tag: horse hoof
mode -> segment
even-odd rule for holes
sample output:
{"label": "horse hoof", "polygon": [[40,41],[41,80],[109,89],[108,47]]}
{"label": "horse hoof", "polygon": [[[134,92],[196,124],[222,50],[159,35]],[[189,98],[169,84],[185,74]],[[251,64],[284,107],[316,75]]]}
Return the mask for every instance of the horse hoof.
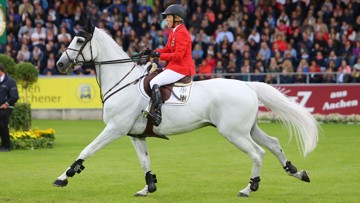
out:
{"label": "horse hoof", "polygon": [[137,192],[136,192],[135,196],[138,197],[146,197],[148,192],[148,185],[146,185],[145,188]]}
{"label": "horse hoof", "polygon": [[299,173],[303,174],[301,176],[301,180],[306,182],[310,182],[310,179],[306,171],[304,170],[303,170]]}
{"label": "horse hoof", "polygon": [[249,197],[249,195],[245,193],[241,192],[239,192],[237,196],[240,197]]}
{"label": "horse hoof", "polygon": [[63,180],[56,179],[58,180],[54,181],[53,186],[58,187],[63,187],[67,186],[68,182],[68,180],[67,179]]}
{"label": "horse hoof", "polygon": [[148,194],[137,193],[133,196],[138,197],[146,197],[147,195]]}

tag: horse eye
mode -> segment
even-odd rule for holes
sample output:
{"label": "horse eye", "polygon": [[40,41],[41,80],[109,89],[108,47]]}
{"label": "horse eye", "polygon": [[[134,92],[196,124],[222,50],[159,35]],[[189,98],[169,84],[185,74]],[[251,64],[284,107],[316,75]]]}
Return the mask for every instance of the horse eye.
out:
{"label": "horse eye", "polygon": [[85,39],[83,38],[78,38],[77,41],[77,43],[84,43],[85,41]]}

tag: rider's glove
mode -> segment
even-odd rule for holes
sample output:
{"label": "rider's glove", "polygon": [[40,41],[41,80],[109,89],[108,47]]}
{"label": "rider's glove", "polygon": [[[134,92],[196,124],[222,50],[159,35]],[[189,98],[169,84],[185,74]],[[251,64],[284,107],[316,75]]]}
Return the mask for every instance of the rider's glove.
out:
{"label": "rider's glove", "polygon": [[150,55],[152,57],[160,57],[160,52],[156,51],[152,51]]}
{"label": "rider's glove", "polygon": [[148,49],[143,50],[141,53],[141,55],[150,55],[152,52],[152,50],[151,50],[147,48]]}

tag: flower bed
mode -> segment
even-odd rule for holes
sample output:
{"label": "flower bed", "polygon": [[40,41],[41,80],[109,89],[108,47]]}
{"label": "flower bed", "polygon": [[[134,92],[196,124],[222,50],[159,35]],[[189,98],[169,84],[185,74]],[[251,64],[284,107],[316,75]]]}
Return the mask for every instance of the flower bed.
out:
{"label": "flower bed", "polygon": [[37,129],[26,131],[22,131],[10,132],[10,138],[12,146],[12,149],[33,149],[48,148],[52,148],[54,145],[55,136],[55,132],[54,129],[48,128],[50,129],[44,130]]}
{"label": "flower bed", "polygon": [[[360,124],[360,115],[354,115],[356,114],[350,115],[333,114],[325,115],[317,114],[313,114],[314,118],[320,123],[339,123],[356,124]],[[271,112],[260,112],[258,116],[258,120],[268,122],[274,122],[278,121],[278,118]]]}

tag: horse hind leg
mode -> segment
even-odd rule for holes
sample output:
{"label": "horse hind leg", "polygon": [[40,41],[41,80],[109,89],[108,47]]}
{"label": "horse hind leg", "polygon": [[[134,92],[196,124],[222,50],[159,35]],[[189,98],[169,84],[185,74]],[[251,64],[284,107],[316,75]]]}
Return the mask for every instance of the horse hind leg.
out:
{"label": "horse hind leg", "polygon": [[262,146],[264,146],[276,156],[283,168],[288,174],[289,175],[297,178],[301,180],[306,182],[310,182],[310,178],[305,170],[298,171],[296,167],[289,161],[288,161],[284,152],[281,147],[278,139],[274,137],[272,137],[268,135],[259,128],[257,124],[255,124],[252,130],[251,135],[254,141]]}
{"label": "horse hind leg", "polygon": [[265,151],[258,145],[253,141],[249,134],[243,133],[245,134],[231,134],[223,133],[222,134],[220,130],[218,131],[228,140],[238,148],[248,154],[249,156],[252,160],[252,169],[250,181],[249,183],[243,190],[239,191],[238,196],[241,197],[249,197],[250,193],[250,192],[254,192],[258,190],[259,186],[260,179],[260,175],[263,158],[264,154],[265,156]]}
{"label": "horse hind leg", "polygon": [[135,193],[135,196],[147,196],[148,192],[152,193],[156,191],[156,185],[157,181],[156,176],[155,174],[151,174],[150,163],[150,159],[148,151],[147,143],[146,142],[146,138],[137,138],[131,137],[131,140],[138,156],[143,172],[144,170],[146,184],[145,187],[141,190]]}

